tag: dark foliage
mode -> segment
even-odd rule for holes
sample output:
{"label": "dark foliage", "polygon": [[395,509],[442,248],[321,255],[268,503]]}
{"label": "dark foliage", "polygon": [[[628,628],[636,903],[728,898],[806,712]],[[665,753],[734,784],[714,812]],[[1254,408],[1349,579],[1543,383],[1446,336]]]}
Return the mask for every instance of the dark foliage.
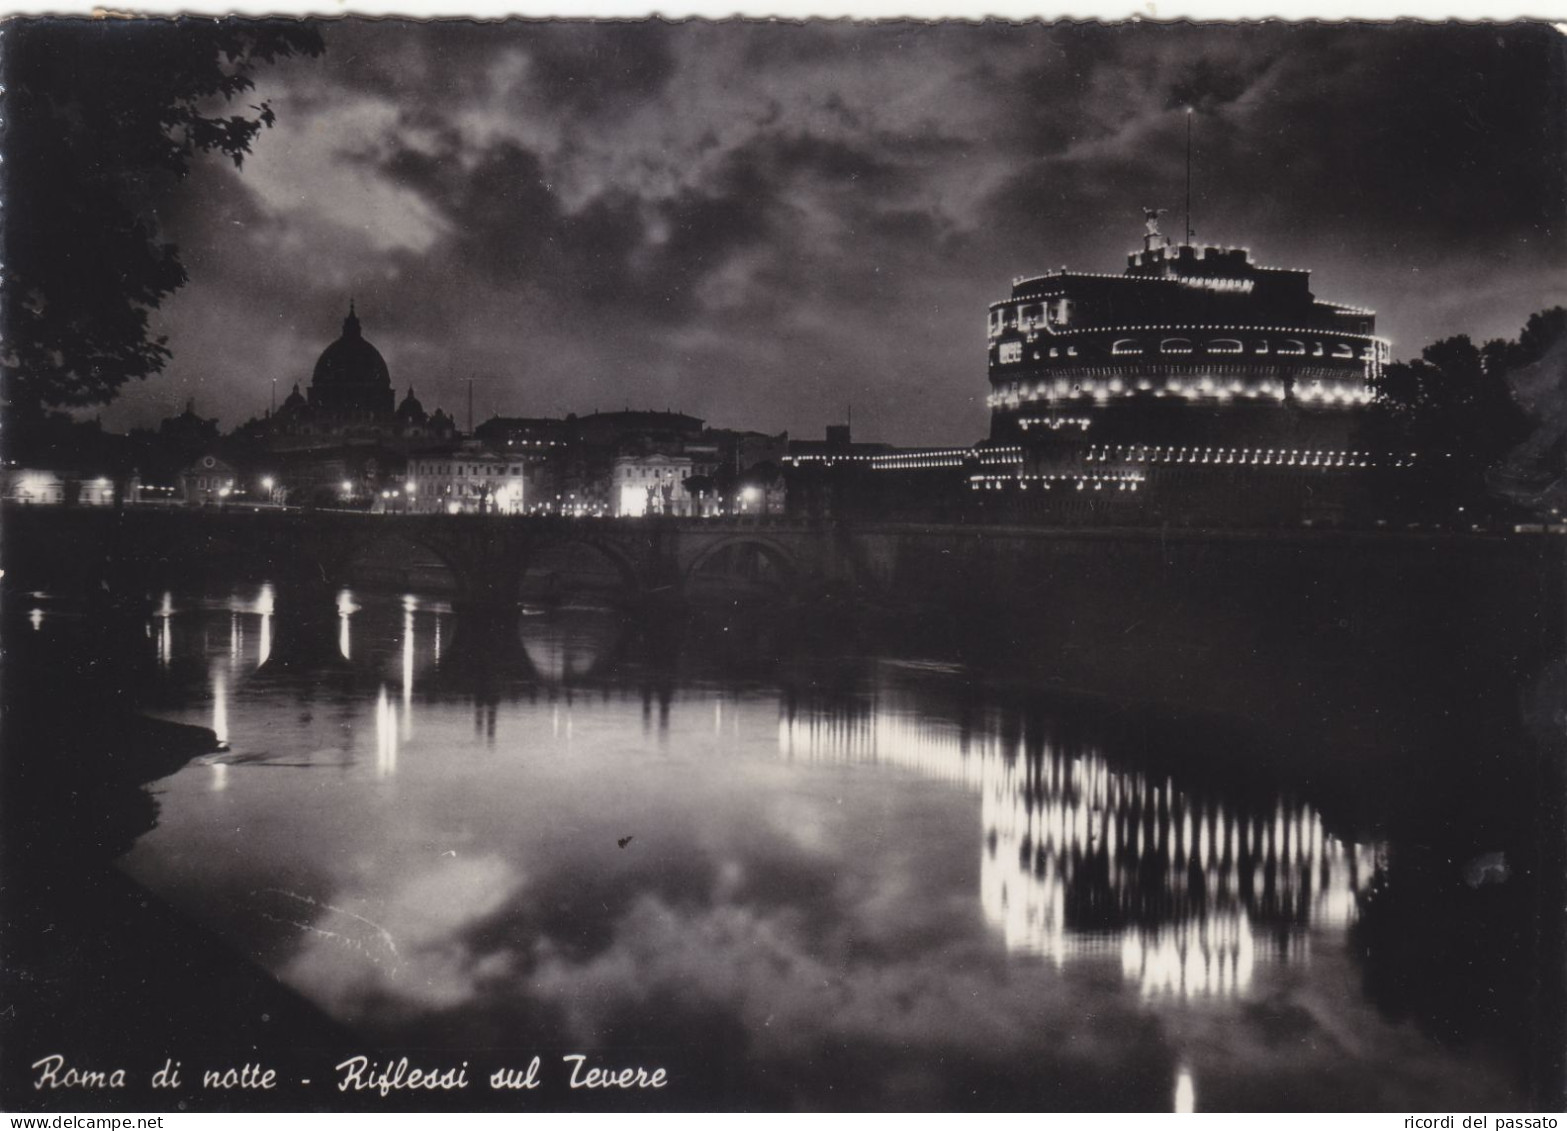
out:
{"label": "dark foliage", "polygon": [[1567,311],[1559,307],[1532,315],[1517,341],[1494,340],[1479,348],[1466,336],[1451,337],[1425,347],[1419,359],[1387,365],[1378,387],[1379,398],[1367,421],[1365,444],[1377,453],[1418,453],[1422,491],[1428,503],[1440,510],[1457,505],[1485,504],[1489,491],[1486,480],[1539,425],[1517,401],[1508,375],[1541,359],[1567,329]]}
{"label": "dark foliage", "polygon": [[13,420],[35,420],[46,408],[105,404],[125,382],[160,372],[170,355],[166,342],[149,334],[148,313],[188,279],[176,247],[161,239],[149,206],[155,194],[188,175],[191,160],[201,153],[219,153],[240,166],[259,131],[272,125],[275,115],[266,102],[243,104],[257,67],[294,55],[319,55],[323,45],[316,29],[302,23],[195,20],[50,20],[13,21],[4,31],[5,161],[4,289],[0,317],[6,347],[0,357],[6,406]]}

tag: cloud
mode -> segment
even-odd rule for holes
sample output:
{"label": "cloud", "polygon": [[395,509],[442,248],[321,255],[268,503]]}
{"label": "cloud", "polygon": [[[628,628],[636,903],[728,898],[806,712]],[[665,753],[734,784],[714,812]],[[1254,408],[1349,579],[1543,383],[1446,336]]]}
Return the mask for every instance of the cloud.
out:
{"label": "cloud", "polygon": [[[362,914],[345,907],[310,904],[311,920],[303,929],[301,946],[281,971],[282,977],[338,1016],[352,1018],[369,1009],[393,1009],[399,1013],[449,1009],[473,1002],[485,984],[507,974],[513,962],[505,951],[478,952],[468,944],[468,929],[487,920],[516,897],[523,880],[512,865],[495,856],[461,859],[453,858],[415,872],[399,883],[382,906]],[[274,893],[285,907],[290,907],[288,893]]]}
{"label": "cloud", "polygon": [[1545,28],[655,23],[416,24],[349,20],[327,25],[327,55],[275,68],[258,91],[280,114],[242,173],[204,170],[167,214],[192,269],[192,284],[159,315],[177,356],[168,373],[109,413],[146,415],[199,389],[229,425],[265,406],[272,382],[304,381],[352,295],[397,384],[417,384],[426,403],[460,404],[466,376],[483,375],[479,412],[560,413],[631,405],[680,408],[720,424],[815,435],[854,403],[858,434],[913,444],[973,440],[986,430],[980,321],[1014,276],[1062,266],[1115,271],[1140,232],[1140,207],[1184,205],[1186,106],[1194,107],[1193,221],[1200,237],[1251,246],[1264,264],[1313,267],[1319,295],[1374,306],[1403,353],[1450,332],[1507,333],[1560,292],[1564,119],[1550,34]]}

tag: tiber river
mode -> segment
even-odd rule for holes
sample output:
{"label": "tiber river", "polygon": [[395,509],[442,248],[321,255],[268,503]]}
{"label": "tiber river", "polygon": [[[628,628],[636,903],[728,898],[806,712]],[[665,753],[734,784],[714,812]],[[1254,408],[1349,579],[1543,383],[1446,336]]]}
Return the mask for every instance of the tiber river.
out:
{"label": "tiber river", "polygon": [[412,1049],[423,1063],[525,1064],[534,1052],[667,1070],[667,1106],[1506,1110],[1528,1105],[1532,986],[1553,974],[1534,937],[1528,869],[1503,854],[1466,861],[1378,829],[1375,797],[1361,829],[1313,804],[1313,773],[1240,783],[1203,722],[1072,697],[953,658],[872,645],[791,641],[725,623],[672,640],[615,612],[590,608],[523,609],[507,647],[468,648],[454,611],[435,596],[339,594],[336,656],[302,672],[269,668],[280,599],[267,584],[218,593],[169,592],[146,624],[146,646],[160,675],[153,715],[212,728],[228,746],[154,785],[159,818],[119,866],[377,1049]]}

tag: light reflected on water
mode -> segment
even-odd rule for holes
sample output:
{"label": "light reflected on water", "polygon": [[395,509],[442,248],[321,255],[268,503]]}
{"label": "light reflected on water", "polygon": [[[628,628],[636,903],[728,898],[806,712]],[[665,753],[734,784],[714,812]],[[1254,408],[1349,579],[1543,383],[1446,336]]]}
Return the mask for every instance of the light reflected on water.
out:
{"label": "light reflected on water", "polygon": [[518,637],[533,671],[546,683],[561,684],[583,679],[593,674],[608,660],[623,630],[619,617],[609,609],[590,606],[568,606],[548,611],[532,607],[524,607],[518,622]]}
{"label": "light reflected on water", "polygon": [[342,589],[337,596],[337,609],[339,621],[338,649],[344,659],[352,659],[352,648],[350,622],[352,615],[360,609],[354,601],[351,592],[347,589]]}
{"label": "light reflected on water", "polygon": [[1230,911],[1179,924],[1127,932],[1122,941],[1122,972],[1127,981],[1138,984],[1145,999],[1165,995],[1176,997],[1244,994],[1250,987],[1254,965],[1255,948],[1250,920],[1243,912]]}
{"label": "light reflected on water", "polygon": [[397,725],[398,710],[388,697],[386,687],[381,685],[375,708],[376,774],[377,778],[387,778],[396,774],[397,768],[399,740]]}
{"label": "light reflected on water", "polygon": [[213,701],[211,727],[219,744],[226,745],[229,739],[228,711],[229,707],[227,678],[221,669],[214,667],[212,675],[212,693]]}
{"label": "light reflected on water", "polygon": [[[1258,963],[1308,961],[1312,930],[1346,931],[1377,866],[1375,848],[1343,842],[1323,828],[1322,818],[1308,805],[1280,800],[1264,813],[1182,789],[1174,782],[1116,768],[1101,750],[1012,734],[994,718],[963,726],[923,714],[918,699],[884,676],[871,704],[860,710],[777,707],[775,752],[788,763],[878,767],[955,787],[979,801],[972,841],[978,852],[977,907],[1008,952],[1061,967],[1077,959],[1110,963],[1143,1000],[1240,997],[1250,992]],[[376,781],[398,776],[404,748],[414,747],[416,714],[439,710],[415,697],[421,670],[441,662],[444,606],[407,594],[367,624],[364,663],[382,674],[369,710],[370,760]],[[546,686],[587,677],[613,653],[620,622],[604,609],[570,608],[520,616],[517,634],[534,675]],[[221,743],[230,743],[232,698],[248,663],[259,667],[270,653],[277,594],[266,584],[255,597],[227,603],[227,648],[210,653],[211,727]],[[759,703],[696,691],[711,713],[711,741],[740,744],[745,723],[755,724]],[[600,731],[602,709],[569,697],[549,703],[545,725],[551,738],[570,750],[575,737],[576,712],[587,709]],[[352,623],[374,608],[345,588],[336,597],[339,651],[353,660]],[[487,746],[503,744],[507,712],[474,702],[473,735]],[[177,615],[172,594],[164,593],[158,614],[157,659],[168,666]],[[248,757],[240,750],[211,762],[211,792],[230,788],[230,765]],[[667,743],[674,703],[660,699],[658,742]],[[653,703],[644,692],[640,742],[646,742]],[[247,648],[246,619],[258,619],[253,655]],[[341,730],[353,751],[351,720]],[[247,699],[247,713],[270,709]]]}
{"label": "light reflected on water", "polygon": [[403,741],[412,737],[412,713],[416,638],[415,612],[418,606],[417,598],[406,596],[403,600],[402,660],[401,675],[402,699]]}
{"label": "light reflected on water", "polygon": [[[516,1040],[665,1039],[662,1017],[699,1018],[765,1070],[824,1049],[899,1049],[898,1081],[935,1064],[992,1057],[1018,1089],[1073,1075],[1078,1046],[1113,1079],[1123,1062],[1144,1058],[1138,1106],[1196,1110],[1195,1076],[1203,1074],[1207,1107],[1234,1104],[1235,1057],[1264,1057],[1278,1015],[1323,1017],[1321,1032],[1357,1034],[1378,1022],[1363,1002],[1348,932],[1382,862],[1379,848],[1341,838],[1313,805],[1280,793],[1239,794],[1161,769],[1085,715],[1062,737],[1050,712],[969,683],[964,671],[911,673],[892,661],[855,661],[853,690],[828,695],[836,669],[778,683],[682,675],[690,653],[633,653],[617,615],[581,607],[525,612],[475,664],[467,622],[433,599],[343,591],[317,609],[315,649],[351,660],[258,676],[278,624],[289,625],[288,594],[265,587],[233,603],[166,598],[147,648],[192,705],[168,716],[209,726],[233,748],[159,783],[160,820],[124,861],[125,869],[372,1042],[422,1041],[437,1018],[441,1041],[457,1044],[542,1024]],[[1380,1028],[1347,1053],[1331,1039],[1313,1044],[1312,1069],[1374,1077]],[[288,914],[259,895],[289,876]],[[398,941],[397,962],[370,962],[386,931]]]}
{"label": "light reflected on water", "polygon": [[779,722],[779,749],[790,760],[891,766],[964,787],[980,796],[980,901],[987,919],[1013,953],[1043,957],[1059,967],[1072,958],[1118,955],[1123,976],[1146,997],[1235,996],[1249,990],[1257,958],[1283,962],[1309,955],[1306,937],[1311,928],[1346,929],[1375,870],[1375,850],[1324,834],[1320,816],[1306,804],[1280,805],[1268,817],[1238,815],[1221,804],[1113,767],[1096,750],[1065,750],[1047,741],[1031,751],[1022,737],[1005,741],[998,730],[963,733],[920,717],[909,703],[879,708],[860,716],[787,715]]}
{"label": "light reflected on water", "polygon": [[275,592],[272,584],[262,584],[252,611],[260,617],[257,667],[264,665],[270,657],[272,648],[272,622],[275,611]]}
{"label": "light reflected on water", "polygon": [[157,656],[159,665],[166,669],[171,662],[173,649],[172,632],[172,620],[174,612],[172,593],[164,592],[156,615],[159,622],[158,633]]}

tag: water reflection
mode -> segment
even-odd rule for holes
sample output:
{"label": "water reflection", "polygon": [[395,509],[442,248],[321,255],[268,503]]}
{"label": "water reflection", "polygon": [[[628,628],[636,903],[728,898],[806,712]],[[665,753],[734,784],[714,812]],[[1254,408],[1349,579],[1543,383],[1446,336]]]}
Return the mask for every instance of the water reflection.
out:
{"label": "water reflection", "polygon": [[963,731],[923,717],[912,702],[883,703],[864,713],[786,711],[779,725],[779,745],[785,757],[796,760],[888,765],[961,786],[980,795],[980,900],[986,917],[1013,953],[1044,957],[1059,966],[1075,956],[1119,955],[1122,974],[1147,997],[1234,996],[1248,991],[1258,956],[1275,962],[1308,957],[1311,929],[1345,930],[1375,872],[1376,852],[1325,833],[1320,816],[1307,804],[1278,802],[1272,814],[1248,814],[1137,773],[1118,771],[1095,749],[1069,750],[991,725]]}
{"label": "water reflection", "polygon": [[174,611],[171,592],[164,592],[157,615],[158,621],[158,638],[157,651],[158,661],[161,667],[167,668],[171,662],[173,650],[172,631],[172,620]]}
{"label": "water reflection", "polygon": [[[1026,708],[963,671],[868,660],[828,660],[769,682],[735,675],[727,654],[623,640],[621,615],[577,606],[494,620],[489,637],[427,594],[323,593],[314,638],[351,662],[254,679],[291,595],[266,587],[224,599],[166,596],[150,627],[166,682],[190,699],[184,718],[218,729],[234,749],[161,784],[161,825],[137,844],[125,867],[371,1041],[596,1040],[655,1045],[686,1031],[721,1034],[698,1051],[755,1062],[745,1086],[791,1077],[778,1063],[819,1064],[825,1048],[886,1056],[900,1087],[932,1063],[968,1063],[1049,1107],[1065,1079],[1113,1081],[1134,1065],[1137,1105],[1195,1111],[1200,1074],[1204,1107],[1238,1106],[1236,1079],[1357,1079],[1361,1101],[1380,1105],[1386,1064],[1415,1065],[1397,1093],[1412,1098],[1441,1073],[1440,1052],[1378,1024],[1362,998],[1346,933],[1374,876],[1387,885],[1379,849],[1340,837],[1315,806],[1283,792],[1208,786],[1176,760],[1167,773],[1090,709],[1067,730],[1046,706]],[[398,938],[397,961],[367,961],[384,929]]]}
{"label": "water reflection", "polygon": [[408,595],[403,601],[404,611],[402,649],[402,715],[404,723],[403,740],[411,738],[413,685],[414,677],[415,638],[416,633],[415,614],[418,604],[417,599]]}
{"label": "water reflection", "polygon": [[229,740],[228,713],[228,688],[224,671],[215,667],[212,676],[212,689],[213,707],[211,727],[220,745],[226,745]]}
{"label": "water reflection", "polygon": [[397,729],[397,708],[390,702],[384,684],[380,689],[375,709],[376,773],[377,778],[387,778],[395,775],[397,768],[399,740]]}
{"label": "water reflection", "polygon": [[547,610],[536,607],[524,607],[518,623],[518,636],[528,661],[540,679],[551,684],[561,684],[584,679],[599,671],[612,656],[623,633],[622,616],[610,608],[578,604]]}
{"label": "water reflection", "polygon": [[275,612],[275,593],[272,584],[262,584],[252,610],[260,617],[260,624],[257,665],[264,665],[270,657],[272,648],[272,619]]}
{"label": "water reflection", "polygon": [[350,591],[344,588],[337,596],[337,608],[339,623],[338,649],[344,659],[352,659],[352,648],[350,623],[352,615],[361,608],[354,601]]}
{"label": "water reflection", "polygon": [[[1075,958],[1111,961],[1144,999],[1240,996],[1252,988],[1257,962],[1309,961],[1311,931],[1347,929],[1378,865],[1375,849],[1335,838],[1311,805],[1279,799],[1264,813],[1118,767],[1093,744],[1062,745],[994,714],[953,723],[899,683],[896,667],[877,668],[870,706],[803,707],[790,700],[779,709],[775,749],[789,763],[888,767],[952,785],[978,798],[978,909],[1011,954],[1042,958],[1059,968]],[[438,709],[415,698],[421,670],[441,665],[442,632],[450,607],[409,594],[387,603],[343,591],[336,595],[339,650],[353,661],[357,621],[366,617],[356,663],[378,673],[369,718],[375,779],[397,777],[403,749],[416,741],[415,715]],[[623,631],[619,614],[585,606],[520,616],[517,633],[535,675],[545,686],[573,682],[603,669]],[[199,602],[187,611],[197,620],[221,609],[227,613],[227,648],[208,650],[212,730],[227,745],[235,680],[268,657],[277,597],[267,584],[254,598]],[[642,739],[667,747],[677,700],[668,681],[641,684]],[[743,721],[758,705],[708,692],[713,742],[740,743]],[[496,700],[474,698],[471,734],[485,746],[495,746],[503,715]],[[603,712],[569,697],[549,705],[550,738],[571,746],[577,709]],[[167,668],[179,617],[172,594],[164,593],[159,611],[158,659]],[[239,750],[213,761],[210,790],[221,793],[230,783],[227,765],[253,756]],[[353,698],[341,702],[343,751],[353,751]],[[270,702],[246,703],[254,733],[267,730]],[[254,649],[245,630],[248,617],[259,618]]]}

